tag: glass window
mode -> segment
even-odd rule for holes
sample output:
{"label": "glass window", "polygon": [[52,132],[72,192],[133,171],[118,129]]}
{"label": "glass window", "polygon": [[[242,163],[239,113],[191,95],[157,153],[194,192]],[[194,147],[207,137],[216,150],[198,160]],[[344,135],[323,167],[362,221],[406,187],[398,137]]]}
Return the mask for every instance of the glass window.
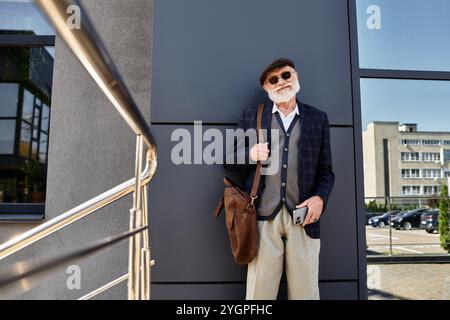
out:
{"label": "glass window", "polygon": [[401,172],[402,178],[420,178],[420,169],[402,169]]}
{"label": "glass window", "polygon": [[33,1],[14,0],[10,1],[6,0],[0,0],[0,33],[34,34],[37,35],[53,35],[55,34],[54,30],[44,17],[37,6]]}
{"label": "glass window", "polygon": [[0,154],[13,154],[14,152],[15,131],[16,125],[16,120],[0,120]]}
{"label": "glass window", "polygon": [[427,146],[439,146],[441,145],[441,141],[439,140],[428,139],[424,139],[423,141],[422,139],[422,145]]}
{"label": "glass window", "polygon": [[[29,47],[25,46],[13,47],[1,46],[0,42],[0,108],[2,113],[0,117],[0,153],[14,156],[0,156],[0,203],[7,202],[25,203],[30,202],[42,202],[42,192],[45,192],[49,122],[50,116],[54,57],[54,51],[52,47]],[[12,93],[17,94],[15,101],[16,105],[15,109],[19,111],[12,114],[12,108],[8,103],[12,101]],[[31,175],[35,181],[31,186],[27,175]],[[0,0],[0,17],[2,13],[2,4]],[[16,144],[18,146],[17,153],[14,154]],[[9,86],[12,90],[6,90],[5,86]],[[16,138],[15,131],[19,133]],[[17,118],[17,114],[22,116]],[[4,117],[9,115],[9,119]]]}
{"label": "glass window", "polygon": [[45,163],[47,160],[47,151],[48,141],[48,137],[45,133],[41,132],[40,138],[39,155],[39,161],[43,163]]}
{"label": "glass window", "polygon": [[420,145],[420,140],[406,139],[402,139],[401,142],[401,144],[406,145]]}
{"label": "glass window", "polygon": [[423,194],[426,195],[439,195],[440,191],[441,191],[441,187],[439,186],[423,186]]}
{"label": "glass window", "polygon": [[26,123],[27,122],[22,121],[21,132],[20,144],[19,149],[19,154],[22,156],[29,158],[30,157],[30,153],[31,133],[31,128],[30,124]]}
{"label": "glass window", "polygon": [[450,150],[446,149],[443,150],[444,156],[444,161],[448,161],[446,162],[450,161]]}
{"label": "glass window", "polygon": [[[450,119],[450,81],[414,80],[380,79],[367,79],[363,78],[360,82],[361,86],[361,97],[363,128],[363,131],[370,122],[376,121],[404,123],[404,122],[417,124],[417,131],[446,132],[450,133],[450,128],[448,119]],[[415,134],[407,132],[408,137]]]}
{"label": "glass window", "polygon": [[[33,0],[0,0],[0,203],[42,202],[42,194],[45,190],[50,108],[55,50],[53,46],[55,32]],[[18,45],[8,46],[2,43],[3,39],[19,43]],[[46,41],[45,46],[35,46],[36,40]],[[33,177],[33,182],[26,178],[29,174]],[[51,37],[37,37],[43,35]]]}
{"label": "glass window", "polygon": [[24,91],[23,102],[23,108],[22,119],[30,123],[31,125],[32,121],[34,104],[34,97],[29,91],[25,89]]}
{"label": "glass window", "polygon": [[32,151],[31,157],[32,159],[37,160],[38,156],[38,142],[36,141],[32,141],[32,146],[31,153]]}
{"label": "glass window", "polygon": [[40,116],[40,108],[35,107],[34,119],[33,128],[33,139],[38,139],[39,128]]}
{"label": "glass window", "polygon": [[450,0],[376,0],[357,0],[357,27],[359,47],[360,68],[444,71],[450,71],[450,16]]}
{"label": "glass window", "polygon": [[418,152],[401,152],[401,160],[406,162],[409,161],[418,161],[420,160]]}
{"label": "glass window", "polygon": [[421,193],[420,190],[421,189],[420,186],[403,186],[402,185],[401,190],[402,195],[419,195]]}
{"label": "glass window", "polygon": [[442,176],[442,170],[440,169],[422,169],[422,174],[423,178],[441,178]]}
{"label": "glass window", "polygon": [[0,117],[16,117],[17,113],[18,100],[19,96],[19,85],[16,83],[0,83],[0,95],[1,99],[0,106]]}
{"label": "glass window", "polygon": [[424,162],[433,162],[440,161],[440,153],[435,153],[426,152],[422,153],[422,158]]}
{"label": "glass window", "polygon": [[48,133],[50,121],[49,115],[50,117],[49,108],[46,104],[43,104],[42,109],[41,129],[42,130]]}

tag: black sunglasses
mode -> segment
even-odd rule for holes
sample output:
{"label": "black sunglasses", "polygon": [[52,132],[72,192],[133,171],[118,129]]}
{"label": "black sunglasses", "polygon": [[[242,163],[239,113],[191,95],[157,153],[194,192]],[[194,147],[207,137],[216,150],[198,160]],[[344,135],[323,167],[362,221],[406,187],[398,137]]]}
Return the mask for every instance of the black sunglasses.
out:
{"label": "black sunglasses", "polygon": [[[268,79],[267,81],[272,85],[276,85],[278,82],[280,77],[278,76],[273,76],[269,78]],[[291,78],[292,74],[290,71],[286,71],[281,74],[281,78],[284,78],[282,79],[287,80]]]}

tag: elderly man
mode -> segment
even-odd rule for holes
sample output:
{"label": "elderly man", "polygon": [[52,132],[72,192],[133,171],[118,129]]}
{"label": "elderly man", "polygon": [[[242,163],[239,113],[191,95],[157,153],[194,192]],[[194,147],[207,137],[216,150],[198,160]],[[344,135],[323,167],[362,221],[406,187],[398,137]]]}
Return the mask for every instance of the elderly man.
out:
{"label": "elderly man", "polygon": [[[297,100],[296,96],[300,89],[298,74],[293,61],[286,58],[278,58],[266,67],[260,77],[260,84],[274,103],[264,105],[262,120],[262,128],[267,130],[267,142],[252,146],[235,144],[233,151],[236,155],[243,152],[251,158],[243,164],[225,164],[226,169],[247,171],[246,191],[250,192],[255,172],[255,162],[261,160],[263,164],[271,161],[273,153],[278,153],[279,165],[275,174],[261,176],[256,205],[258,217],[259,241],[257,255],[248,266],[246,299],[276,299],[284,263],[288,285],[288,299],[319,299],[318,275],[320,244],[320,219],[334,184],[334,177],[330,147],[330,133],[328,117],[326,113]],[[245,130],[256,128],[257,108],[251,107],[243,111],[239,127]],[[308,206],[308,212],[303,224],[294,224],[292,214],[295,209]],[[271,141],[270,130],[279,130],[278,141]]]}

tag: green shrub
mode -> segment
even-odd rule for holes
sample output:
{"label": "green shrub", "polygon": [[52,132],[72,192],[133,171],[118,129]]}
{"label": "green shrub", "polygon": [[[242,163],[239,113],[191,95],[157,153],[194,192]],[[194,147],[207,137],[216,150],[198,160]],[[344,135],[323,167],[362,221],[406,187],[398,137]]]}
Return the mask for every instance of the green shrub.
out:
{"label": "green shrub", "polygon": [[[439,227],[439,232],[441,247],[446,251],[450,252],[449,226],[449,216],[448,212],[449,208],[449,202],[448,198],[446,199],[439,199],[439,215],[438,219]],[[448,186],[444,185],[441,190],[440,197],[448,197]]]}

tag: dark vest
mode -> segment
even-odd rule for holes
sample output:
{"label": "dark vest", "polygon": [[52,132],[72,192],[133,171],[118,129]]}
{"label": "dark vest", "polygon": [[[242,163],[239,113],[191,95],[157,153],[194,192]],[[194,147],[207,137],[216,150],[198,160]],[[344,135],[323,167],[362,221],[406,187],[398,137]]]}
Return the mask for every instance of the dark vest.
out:
{"label": "dark vest", "polygon": [[284,203],[290,213],[294,210],[299,198],[298,171],[299,170],[298,161],[300,134],[300,126],[299,115],[296,115],[286,133],[283,123],[278,112],[272,115],[271,129],[277,129],[280,131],[278,145],[272,141],[271,146],[271,152],[278,152],[279,156],[279,167],[275,175],[265,175],[265,184],[256,203],[257,211],[259,220],[273,219],[277,214]]}

